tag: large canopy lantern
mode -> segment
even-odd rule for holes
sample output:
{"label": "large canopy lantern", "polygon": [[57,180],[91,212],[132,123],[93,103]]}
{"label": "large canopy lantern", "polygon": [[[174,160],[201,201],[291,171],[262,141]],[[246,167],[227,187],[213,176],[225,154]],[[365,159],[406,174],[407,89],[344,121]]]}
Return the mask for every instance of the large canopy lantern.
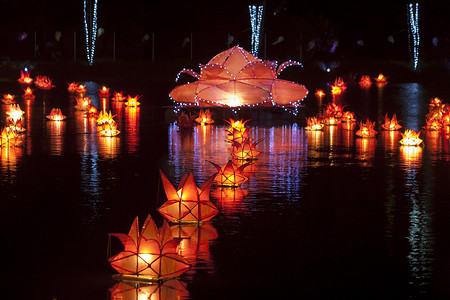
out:
{"label": "large canopy lantern", "polygon": [[229,107],[254,106],[258,105],[267,106],[278,106],[288,108],[296,108],[307,95],[308,91],[305,86],[285,80],[277,78],[281,71],[289,66],[302,64],[292,61],[286,61],[277,68],[277,61],[264,61],[254,56],[239,46],[234,46],[212,58],[206,65],[200,65],[200,75],[190,69],[184,69],[177,74],[177,81],[181,73],[186,73],[199,80],[175,87],[170,93],[170,97],[179,104],[197,106],[222,106]]}

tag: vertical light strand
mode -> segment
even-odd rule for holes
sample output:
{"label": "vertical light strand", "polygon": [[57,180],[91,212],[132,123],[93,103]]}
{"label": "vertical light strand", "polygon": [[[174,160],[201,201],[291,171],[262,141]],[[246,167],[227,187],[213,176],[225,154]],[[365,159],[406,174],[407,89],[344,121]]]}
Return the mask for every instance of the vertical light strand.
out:
{"label": "vertical light strand", "polygon": [[95,48],[95,44],[97,36],[97,0],[94,0],[94,4],[92,8],[90,0],[84,0],[84,27],[85,31],[86,53],[87,59],[92,66],[94,56]]}
{"label": "vertical light strand", "polygon": [[263,10],[264,6],[249,5],[250,19],[251,27],[252,31],[251,44],[251,51],[252,55],[257,56],[258,54],[260,42],[260,33],[261,29],[262,21]]}
{"label": "vertical light strand", "polygon": [[418,19],[419,15],[419,3],[409,3],[407,13],[408,11],[408,20],[409,40],[408,38],[409,44],[409,48],[411,55],[412,53],[414,70],[418,69],[417,68],[419,57],[419,51],[420,39]]}

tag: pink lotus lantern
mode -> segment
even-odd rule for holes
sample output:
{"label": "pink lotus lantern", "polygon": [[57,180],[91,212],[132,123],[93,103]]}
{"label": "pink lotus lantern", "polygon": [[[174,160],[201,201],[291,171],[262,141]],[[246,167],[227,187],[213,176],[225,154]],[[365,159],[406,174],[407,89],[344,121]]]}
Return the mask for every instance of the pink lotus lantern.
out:
{"label": "pink lotus lantern", "polygon": [[31,100],[35,98],[35,96],[33,92],[35,91],[28,86],[24,91],[24,95],[23,93],[22,98],[27,100]]}
{"label": "pink lotus lantern", "polygon": [[109,258],[110,265],[119,273],[118,279],[125,279],[151,281],[163,280],[176,277],[187,271],[190,267],[189,263],[182,257],[177,254],[177,249],[178,243],[173,240],[173,235],[166,220],[163,225],[159,230],[149,214],[142,227],[141,231],[139,231],[138,217],[135,218],[128,234],[119,233],[109,234],[118,238],[122,243],[124,250],[117,254]]}
{"label": "pink lotus lantern", "polygon": [[335,103],[328,103],[325,112],[324,110],[324,115],[327,117],[332,116],[336,118],[341,118],[343,115],[343,108],[342,106]]}
{"label": "pink lotus lantern", "polygon": [[377,133],[378,132],[374,130],[375,124],[375,122],[372,122],[367,119],[368,120],[364,123],[360,122],[359,125],[360,128],[359,129],[355,134],[361,137],[366,138],[374,137]]}
{"label": "pink lotus lantern", "polygon": [[32,84],[33,80],[29,75],[28,71],[22,72],[24,71],[21,71],[21,75],[19,79],[18,80],[19,83],[24,85],[28,85]]}
{"label": "pink lotus lantern", "polygon": [[215,176],[215,175],[212,176],[205,181],[200,188],[197,187],[192,173],[185,174],[181,180],[177,189],[173,186],[164,174],[160,170],[161,177],[164,187],[165,193],[168,199],[158,210],[169,222],[176,223],[197,223],[209,221],[211,219],[218,213],[217,209],[209,199],[210,188]]}
{"label": "pink lotus lantern", "polygon": [[114,92],[114,96],[112,97],[112,101],[121,102],[126,100],[126,98],[123,94],[123,92]]}
{"label": "pink lotus lantern", "polygon": [[9,104],[13,104],[16,103],[14,99],[15,97],[15,95],[8,94],[4,94],[2,100],[3,103],[9,105]]}
{"label": "pink lotus lantern", "polygon": [[259,156],[261,152],[256,150],[256,145],[257,145],[259,141],[255,142],[251,142],[251,139],[247,139],[242,142],[233,141],[233,145],[232,154],[233,158],[239,160],[248,160],[246,161],[256,160],[258,155]]}
{"label": "pink lotus lantern", "polygon": [[141,97],[140,95],[136,95],[135,97],[128,96],[127,101],[126,103],[125,101],[125,105],[128,106],[132,107],[136,107],[140,105],[140,102],[136,101]]}
{"label": "pink lotus lantern", "polygon": [[380,126],[385,130],[391,131],[398,130],[403,127],[398,123],[398,121],[395,113],[390,120],[387,114],[386,114],[384,118],[385,122],[385,123]]}
{"label": "pink lotus lantern", "polygon": [[206,109],[205,111],[201,109],[199,113],[199,115],[195,120],[197,123],[203,125],[215,123],[214,122],[213,118],[212,120],[212,115],[209,109]]}
{"label": "pink lotus lantern", "polygon": [[198,81],[175,87],[170,93],[170,97],[176,102],[196,106],[209,106],[213,105],[229,107],[253,106],[257,105],[268,106],[278,106],[296,109],[300,102],[307,96],[308,91],[304,86],[285,80],[276,78],[283,69],[289,66],[302,64],[290,61],[282,63],[277,70],[275,61],[264,61],[254,56],[240,47],[236,46],[214,56],[206,65],[200,65],[200,74],[188,69],[184,69],[178,73],[177,79],[181,73],[186,73],[199,80]]}
{"label": "pink lotus lantern", "polygon": [[37,87],[44,90],[50,90],[50,89],[55,87],[56,86],[52,85],[52,80],[46,76],[37,76],[35,80],[35,83],[36,87]]}
{"label": "pink lotus lantern", "polygon": [[213,162],[209,162],[216,168],[218,173],[214,178],[214,180],[219,186],[232,187],[237,187],[248,180],[247,176],[243,175],[243,172],[246,167],[250,165],[250,163],[240,164],[242,165],[238,166],[230,159],[225,165],[221,167]]}
{"label": "pink lotus lantern", "polygon": [[109,97],[110,95],[110,89],[105,86],[101,86],[103,87],[99,90],[99,97],[104,98]]}
{"label": "pink lotus lantern", "polygon": [[422,139],[420,139],[420,130],[419,132],[415,132],[417,131],[407,129],[406,131],[405,129],[405,133],[401,133],[402,137],[401,141],[400,139],[400,144],[406,146],[418,146],[422,143]]}
{"label": "pink lotus lantern", "polygon": [[324,125],[319,118],[315,117],[310,117],[312,118],[306,118],[307,124],[307,125],[305,128],[305,130],[316,131],[323,130]]}
{"label": "pink lotus lantern", "polygon": [[372,83],[372,82],[371,78],[367,75],[363,75],[360,80],[359,83],[360,86],[366,88],[367,88],[371,87]]}
{"label": "pink lotus lantern", "polygon": [[62,114],[60,108],[52,108],[52,109],[49,115],[45,116],[48,117],[46,118],[52,121],[61,121],[66,119],[66,116]]}

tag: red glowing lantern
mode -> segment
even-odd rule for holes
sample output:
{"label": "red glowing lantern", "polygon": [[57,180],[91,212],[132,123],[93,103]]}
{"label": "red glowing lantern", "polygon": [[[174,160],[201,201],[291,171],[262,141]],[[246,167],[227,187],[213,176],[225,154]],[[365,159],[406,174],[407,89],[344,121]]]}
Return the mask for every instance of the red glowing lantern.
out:
{"label": "red glowing lantern", "polygon": [[4,94],[2,100],[3,103],[9,105],[9,104],[13,104],[16,103],[14,99],[15,97],[15,95],[8,94]]}
{"label": "red glowing lantern", "polygon": [[345,83],[342,78],[338,77],[335,81],[334,84],[330,85],[331,87],[331,91],[332,95],[339,95],[343,93],[347,88]]}
{"label": "red glowing lantern", "polygon": [[264,61],[254,56],[240,47],[236,46],[218,54],[205,65],[200,65],[200,74],[184,68],[178,75],[185,73],[195,77],[198,81],[175,87],[170,93],[170,97],[176,102],[188,105],[205,106],[217,105],[228,107],[253,106],[257,105],[272,106],[282,106],[286,108],[295,108],[307,95],[308,91],[304,86],[285,80],[276,78],[285,67],[301,64],[290,61],[282,63],[277,70],[276,62]]}
{"label": "red glowing lantern", "polygon": [[33,94],[34,90],[29,87],[28,87],[24,90],[24,94],[22,96],[23,99],[30,100],[35,98],[35,95]]}
{"label": "red glowing lantern", "polygon": [[123,92],[114,92],[114,96],[112,97],[112,101],[121,102],[126,100],[127,99],[124,95]]}
{"label": "red glowing lantern", "polygon": [[140,95],[136,95],[135,97],[128,96],[127,98],[127,102],[125,102],[125,105],[128,106],[132,107],[136,107],[140,105],[140,101],[139,103],[138,100],[141,96]]}
{"label": "red glowing lantern", "polygon": [[77,105],[75,105],[75,109],[77,110],[86,111],[90,108],[92,99],[88,96],[88,97],[76,97]]}
{"label": "red glowing lantern", "polygon": [[320,119],[316,117],[309,117],[311,118],[306,118],[307,124],[307,125],[305,128],[305,130],[309,130],[314,131],[323,130],[324,125]]}
{"label": "red glowing lantern", "polygon": [[28,71],[22,72],[24,71],[21,71],[21,75],[19,79],[18,80],[19,83],[25,85],[30,85],[33,81],[33,80],[29,75]]}
{"label": "red glowing lantern", "polygon": [[179,184],[177,191],[163,173],[164,172],[160,171],[161,177],[167,198],[168,199],[158,210],[169,222],[176,223],[196,223],[208,221],[216,215],[218,211],[214,204],[209,200],[209,196],[211,185],[214,179],[215,175],[212,176],[205,181],[200,188],[197,187],[192,173],[185,174]]}
{"label": "red glowing lantern", "polygon": [[44,90],[50,90],[50,89],[55,87],[56,86],[52,85],[52,80],[46,76],[37,76],[35,80],[35,83],[36,87],[37,87]]}
{"label": "red glowing lantern", "polygon": [[320,99],[324,97],[325,96],[325,92],[321,89],[318,89],[317,91],[316,89],[315,96]]}
{"label": "red glowing lantern", "polygon": [[99,97],[105,98],[110,96],[110,89],[105,86],[101,86],[103,87],[99,90]]}
{"label": "red glowing lantern", "polygon": [[213,162],[209,162],[217,168],[217,175],[215,175],[214,180],[219,186],[232,187],[237,187],[248,180],[247,176],[243,175],[243,172],[246,167],[250,165],[250,163],[240,164],[242,165],[238,166],[230,159],[225,165],[221,167]]}
{"label": "red glowing lantern", "polygon": [[384,118],[385,123],[380,126],[385,130],[392,131],[398,130],[403,127],[398,123],[398,121],[395,113],[390,120],[387,114],[386,114]]}
{"label": "red glowing lantern", "polygon": [[368,118],[367,121],[364,123],[360,122],[359,125],[360,128],[359,129],[355,134],[361,137],[366,138],[374,137],[377,133],[378,132],[374,130],[375,124],[375,122],[371,122]]}
{"label": "red glowing lantern", "polygon": [[356,122],[356,119],[354,117],[354,112],[348,111],[347,111],[343,112],[343,113],[341,121],[344,122],[350,123],[352,122]]}
{"label": "red glowing lantern", "polygon": [[360,80],[359,83],[360,86],[366,88],[367,88],[371,87],[372,83],[372,82],[371,78],[367,75],[363,75]]}
{"label": "red glowing lantern", "polygon": [[198,123],[202,125],[210,124],[214,123],[214,120],[212,119],[212,115],[209,109],[206,109],[205,111],[201,109],[199,113],[199,116],[194,120]]}
{"label": "red glowing lantern", "polygon": [[400,144],[406,146],[418,146],[422,143],[422,139],[420,139],[420,132],[422,131],[416,132],[417,131],[407,129],[404,133],[401,133],[402,137],[401,141],[400,139]]}
{"label": "red glowing lantern", "polygon": [[440,123],[440,119],[436,117],[431,117],[433,118],[426,119],[426,125],[422,127],[426,130],[433,131],[437,131],[441,130],[443,126],[441,122]]}
{"label": "red glowing lantern", "polygon": [[387,77],[386,77],[382,74],[380,73],[376,79],[375,77],[375,80],[378,86],[381,87],[387,84]]}
{"label": "red glowing lantern", "polygon": [[108,259],[111,265],[120,274],[117,278],[124,279],[130,278],[136,280],[161,280],[176,277],[187,271],[190,265],[184,258],[177,254],[177,243],[173,239],[172,233],[166,220],[164,221],[163,226],[158,230],[152,218],[149,214],[144,223],[140,232],[139,231],[138,217],[135,218],[128,234],[119,233],[109,234],[118,238],[122,243],[124,250]]}
{"label": "red glowing lantern", "polygon": [[83,98],[87,90],[86,87],[86,85],[84,85],[80,84],[76,90],[76,92],[78,95],[78,96],[82,98],[82,96]]}
{"label": "red glowing lantern", "polygon": [[258,155],[259,156],[261,152],[256,150],[256,146],[259,142],[260,141],[255,142],[251,142],[250,138],[245,140],[241,142],[233,141],[232,148],[232,155],[234,159],[241,160],[248,160],[246,161],[256,160]]}
{"label": "red glowing lantern", "polygon": [[62,114],[60,108],[52,108],[52,109],[49,115],[46,116],[49,120],[54,121],[61,121],[66,119],[66,116]]}
{"label": "red glowing lantern", "polygon": [[77,92],[79,87],[79,83],[75,82],[71,82],[73,83],[68,83],[67,91],[72,94]]}

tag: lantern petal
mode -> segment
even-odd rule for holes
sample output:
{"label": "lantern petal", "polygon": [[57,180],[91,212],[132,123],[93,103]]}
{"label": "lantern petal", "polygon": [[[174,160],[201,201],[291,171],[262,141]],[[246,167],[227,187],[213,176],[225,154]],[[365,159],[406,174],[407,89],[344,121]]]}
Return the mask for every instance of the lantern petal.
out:
{"label": "lantern petal", "polygon": [[180,197],[177,192],[177,191],[172,184],[167,178],[161,170],[160,169],[160,173],[164,188],[166,196],[167,196],[168,200],[179,200],[180,198]]}

